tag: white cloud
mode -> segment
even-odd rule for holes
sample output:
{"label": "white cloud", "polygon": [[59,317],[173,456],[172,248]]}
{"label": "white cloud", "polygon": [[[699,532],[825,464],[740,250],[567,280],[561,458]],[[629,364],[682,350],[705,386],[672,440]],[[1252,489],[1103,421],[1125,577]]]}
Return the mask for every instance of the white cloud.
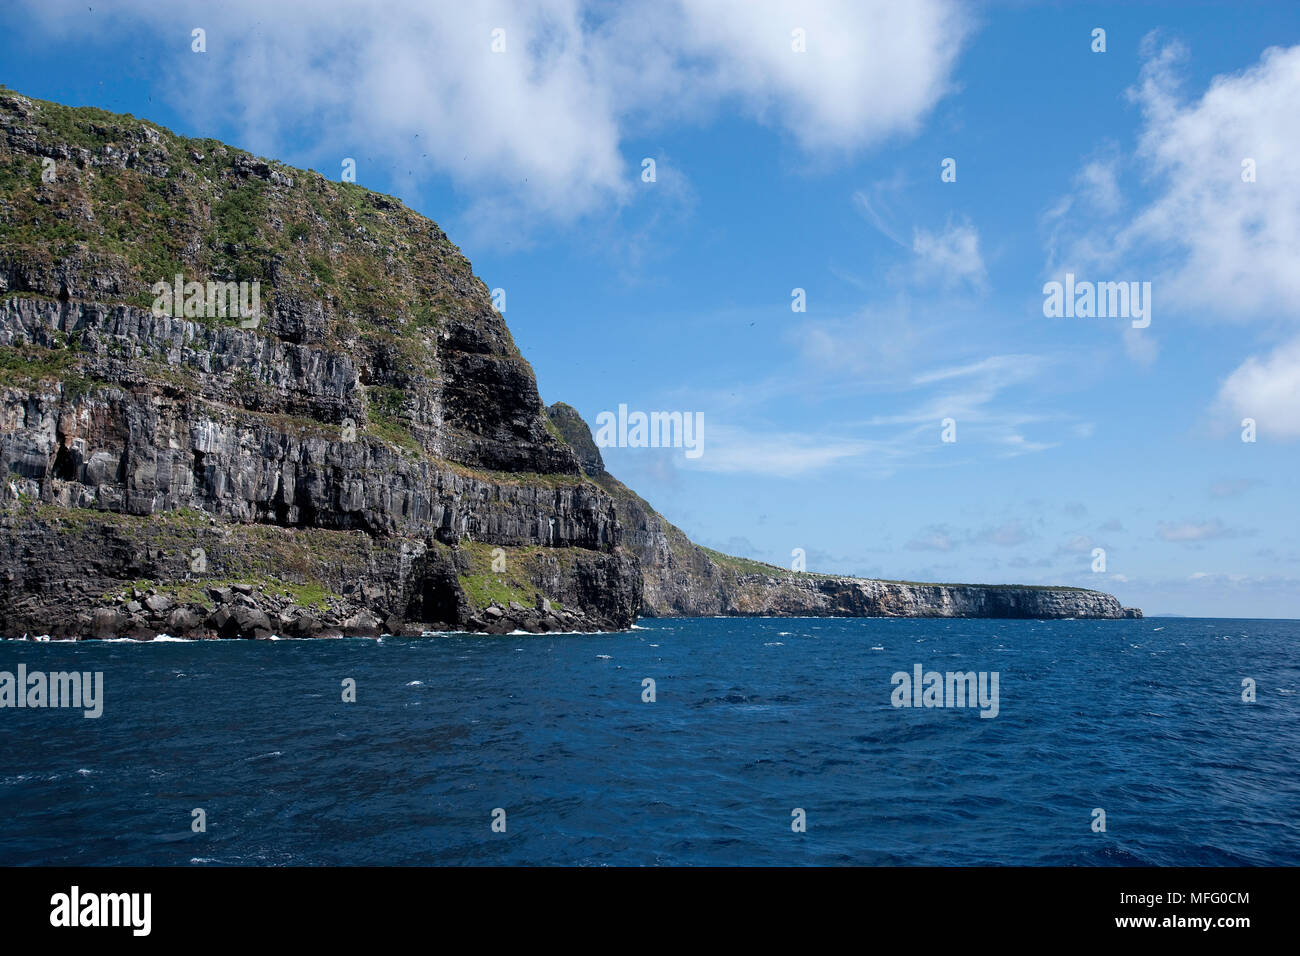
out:
{"label": "white cloud", "polygon": [[1225,424],[1235,428],[1244,417],[1253,418],[1256,422],[1259,436],[1286,439],[1300,438],[1300,337],[1280,346],[1264,358],[1251,357],[1228,376],[1219,389],[1217,404],[1223,415],[1230,416]]}
{"label": "white cloud", "polygon": [[923,275],[936,276],[945,284],[965,283],[977,289],[982,289],[986,283],[985,266],[980,252],[978,231],[968,223],[958,224],[949,224],[942,232],[934,233],[918,228],[914,230],[912,250],[920,259]]}
{"label": "white cloud", "polygon": [[908,550],[950,552],[955,546],[949,531],[941,527],[934,526],[927,528],[905,546]]}
{"label": "white cloud", "polygon": [[1061,555],[1070,555],[1089,554],[1093,547],[1093,542],[1090,536],[1084,535],[1076,535],[1064,544],[1057,548],[1056,554]]}
{"label": "white cloud", "polygon": [[890,207],[893,199],[905,186],[905,179],[897,172],[891,180],[873,183],[865,189],[857,191],[852,195],[852,202],[859,212],[882,234],[901,247],[908,248],[909,244],[905,241],[898,228],[891,224],[895,216]]}
{"label": "white cloud", "polygon": [[992,544],[1005,547],[1015,547],[1028,541],[1033,537],[1018,519],[1014,519],[999,526],[987,528],[971,536],[971,540],[976,543],[987,544]]}
{"label": "white cloud", "polygon": [[[1152,35],[1143,42],[1147,59],[1129,98],[1142,109],[1142,125],[1134,155],[1088,161],[1076,179],[1076,192],[1060,201],[1044,218],[1053,225],[1049,272],[1074,271],[1078,274],[1104,270],[1114,278],[1150,279],[1160,309],[1189,309],[1236,321],[1282,317],[1300,321],[1300,180],[1300,125],[1295,122],[1296,103],[1300,101],[1300,46],[1266,49],[1257,63],[1241,72],[1216,76],[1199,99],[1185,99],[1180,92],[1181,65],[1188,51],[1177,42],[1159,46]],[[1131,170],[1151,187],[1154,197],[1126,217],[1117,216],[1124,204],[1118,178],[1121,167]],[[1134,359],[1147,362],[1154,358],[1153,345],[1144,339],[1125,342]],[[1254,162],[1255,182],[1243,182],[1243,161]],[[1061,250],[1055,244],[1066,234],[1072,238]]]}
{"label": "white cloud", "polygon": [[[687,55],[701,57],[707,65],[701,71],[713,93],[738,96],[754,115],[787,129],[808,149],[851,149],[867,146],[888,134],[914,132],[919,120],[949,88],[948,76],[969,25],[957,5],[936,0],[897,5],[889,0],[828,0],[812,4],[796,0],[690,0],[681,4],[680,22],[675,23],[670,9],[640,13],[629,33],[643,33],[647,20],[668,21],[669,44],[683,43]],[[791,32],[798,27],[806,32],[806,53],[793,53]]]}
{"label": "white cloud", "polygon": [[[1038,379],[1056,363],[1052,357],[1029,354],[1004,354],[958,365],[944,366],[913,374],[908,380],[896,383],[894,387],[900,393],[910,388],[926,390],[915,403],[898,412],[876,415],[857,424],[861,427],[911,426],[910,431],[896,440],[912,449],[933,448],[940,437],[943,420],[950,418],[956,422],[956,443],[962,447],[978,444],[988,444],[1001,448],[1000,458],[1047,450],[1060,443],[1030,439],[1021,430],[1025,425],[1044,426],[1060,416],[1030,408],[1003,393]],[[1053,426],[1057,435],[1062,428]]]}
{"label": "white cloud", "polygon": [[1050,362],[1042,357],[1030,354],[993,355],[978,361],[958,366],[945,367],[916,375],[912,380],[914,386],[955,379],[976,378],[1001,385],[1028,380],[1041,373]]}
{"label": "white cloud", "polygon": [[1223,525],[1219,518],[1206,521],[1186,521],[1178,523],[1161,522],[1158,527],[1157,534],[1160,539],[1169,542],[1192,542],[1235,537],[1238,533]]}
{"label": "white cloud", "polygon": [[849,317],[803,321],[788,328],[787,339],[794,350],[824,378],[828,375],[841,376],[854,386],[892,384],[902,378],[920,357],[933,355],[952,331],[951,319],[934,309],[918,314],[915,303],[908,296],[899,295],[867,305]]}
{"label": "white cloud", "polygon": [[910,243],[903,238],[903,231],[892,223],[898,217],[890,208],[905,185],[904,178],[896,174],[892,179],[875,182],[865,189],[857,191],[852,196],[853,205],[881,234],[900,247],[911,251],[915,255],[905,276],[918,286],[929,287],[937,280],[944,286],[966,285],[981,292],[987,285],[986,268],[980,248],[980,233],[968,220],[950,221],[940,230],[932,231],[915,226]]}
{"label": "white cloud", "polygon": [[1113,158],[1095,160],[1087,163],[1077,176],[1077,181],[1090,202],[1104,213],[1116,213],[1122,204],[1122,198],[1117,179],[1117,161]]}
{"label": "white cloud", "polygon": [[1211,484],[1210,489],[1211,496],[1218,498],[1238,496],[1259,485],[1260,481],[1253,479],[1225,479]]}
{"label": "white cloud", "polygon": [[1122,328],[1121,336],[1126,354],[1136,365],[1149,366],[1154,363],[1159,353],[1159,346],[1150,329],[1135,329],[1129,323],[1125,323]]}
{"label": "white cloud", "polygon": [[[1186,98],[1180,90],[1182,64],[1189,52],[1179,42],[1160,44],[1154,33],[1143,40],[1145,63],[1129,98],[1141,108],[1143,121],[1134,155],[1089,161],[1076,179],[1076,192],[1063,198],[1044,217],[1050,227],[1048,272],[1099,273],[1113,279],[1151,279],[1158,310],[1152,329],[1123,328],[1124,352],[1139,365],[1152,365],[1160,352],[1154,329],[1168,329],[1159,315],[1186,313],[1235,321],[1300,322],[1300,142],[1300,125],[1294,120],[1300,98],[1300,46],[1267,48],[1257,63],[1237,73],[1217,75],[1199,98]],[[1270,355],[1249,357],[1221,383],[1213,413],[1219,424],[1238,425],[1242,417],[1255,418],[1261,431],[1282,439],[1300,438],[1300,338],[1277,346]],[[1117,215],[1124,204],[1119,173],[1126,164],[1146,181],[1154,196],[1126,219]],[[1254,171],[1254,181],[1244,181],[1244,163]]]}
{"label": "white cloud", "polygon": [[756,474],[777,477],[792,477],[813,473],[845,460],[856,458],[872,450],[878,456],[893,456],[895,452],[883,444],[859,440],[820,437],[794,433],[754,432],[732,426],[716,426],[709,429],[704,455],[690,463],[694,467],[711,472]]}
{"label": "white cloud", "polygon": [[[157,62],[193,125],[211,130],[213,117],[237,124],[251,149],[279,155],[306,132],[315,139],[310,155],[358,159],[358,180],[364,184],[369,156],[446,176],[468,192],[479,216],[502,218],[526,215],[567,222],[626,200],[639,178],[641,157],[623,155],[625,141],[671,123],[706,121],[721,110],[740,110],[787,133],[810,158],[847,153],[911,131],[950,87],[950,75],[969,26],[953,0],[797,3],[780,0],[674,0],[649,7],[584,0],[482,0],[473,4],[403,0],[383,4],[234,0],[201,8],[133,0],[88,10],[71,0],[29,2],[33,22],[50,28],[136,37],[143,29],[157,34],[177,52]],[[189,30],[200,20],[207,32],[209,52],[202,58],[189,51]],[[793,52],[791,30],[806,30],[806,53]],[[505,53],[491,52],[492,30],[505,30]]]}
{"label": "white cloud", "polygon": [[[1132,95],[1142,106],[1147,125],[1141,137],[1137,158],[1167,189],[1144,209],[1121,238],[1120,246],[1149,246],[1182,252],[1174,267],[1159,279],[1163,298],[1170,303],[1212,308],[1228,318],[1268,315],[1280,311],[1300,319],[1300,271],[1294,267],[1300,256],[1300,125],[1294,121],[1300,96],[1300,47],[1266,49],[1258,64],[1238,74],[1217,76],[1199,101],[1183,104],[1177,98],[1176,64],[1182,50],[1172,45],[1148,62],[1139,87]],[[1247,158],[1255,162],[1256,182],[1242,182],[1243,163]]]}
{"label": "white cloud", "polygon": [[1020,455],[1049,449],[1058,446],[1060,442],[1049,442],[1033,441],[1018,433],[1013,433],[1001,436],[998,442],[1009,447],[1002,457],[1016,457]]}

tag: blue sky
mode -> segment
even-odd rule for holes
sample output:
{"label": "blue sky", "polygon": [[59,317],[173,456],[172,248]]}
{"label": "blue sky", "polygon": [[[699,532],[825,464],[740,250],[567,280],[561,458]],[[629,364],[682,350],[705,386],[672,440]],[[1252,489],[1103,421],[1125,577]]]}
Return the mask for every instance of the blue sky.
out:
{"label": "blue sky", "polygon": [[[592,421],[607,409],[704,413],[704,455],[668,448],[605,448],[607,467],[700,543],[784,565],[802,547],[809,569],[918,580],[1068,584],[1101,588],[1150,613],[1300,618],[1297,464],[1300,455],[1300,8],[1293,4],[898,4],[711,0],[639,6],[559,0],[457,4],[152,4],[43,1],[0,9],[0,82],[35,97],[132,113],[189,135],[210,136],[335,177],[351,156],[360,184],[395,195],[443,225],[489,287],[506,290],[506,318],[549,403],[563,399]],[[1045,318],[1043,284],[1069,271],[1086,280],[1151,282],[1151,326],[1133,330],[1127,318]],[[1242,442],[1242,418],[1256,420],[1257,441]],[[956,159],[956,182],[941,182],[943,159]],[[806,290],[806,312],[791,311],[792,289]],[[943,418],[956,421],[956,442],[941,441]],[[642,159],[656,160],[656,182],[642,181]],[[193,52],[192,29],[203,28],[206,52]],[[1096,27],[1105,29],[1105,53],[1091,50]],[[1095,547],[1105,549],[1106,571],[1093,571]],[[492,52],[492,30],[504,30],[505,50]],[[1255,182],[1241,178],[1245,158],[1255,160]]]}

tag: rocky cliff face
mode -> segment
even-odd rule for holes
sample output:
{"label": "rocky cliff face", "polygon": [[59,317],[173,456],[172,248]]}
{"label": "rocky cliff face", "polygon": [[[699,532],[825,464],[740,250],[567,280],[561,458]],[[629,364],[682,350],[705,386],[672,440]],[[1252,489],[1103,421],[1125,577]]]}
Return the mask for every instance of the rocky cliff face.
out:
{"label": "rocky cliff face", "polygon": [[575,452],[585,473],[616,501],[624,544],[639,557],[643,581],[642,616],[856,616],[1048,618],[1121,618],[1142,616],[1140,610],[1122,607],[1112,595],[1080,588],[997,585],[930,584],[876,580],[790,571],[772,565],[726,555],[696,545],[632,491],[608,473],[588,427],[576,410],[560,402],[547,409],[551,420]]}
{"label": "rocky cliff face", "polygon": [[[1077,590],[903,584],[795,573],[699,548],[607,472],[585,422],[567,405],[543,409],[532,373],[467,260],[436,225],[386,196],[251,156],[212,140],[188,140],[131,117],[33,100],[0,88],[0,593],[0,635],[252,637],[400,633],[456,628],[500,632],[627,628],[638,614],[750,614],[1110,617],[1126,614],[1109,595]],[[254,312],[230,314],[219,292],[257,290]],[[183,293],[160,308],[159,290],[176,287]]]}
{"label": "rocky cliff face", "polygon": [[[44,103],[0,90],[0,460],[6,475],[0,494],[0,634],[149,635],[162,631],[193,636],[405,632],[434,628],[561,630],[627,627],[641,604],[636,558],[623,548],[613,498],[583,475],[573,451],[548,424],[532,372],[469,264],[437,226],[385,196],[249,156],[214,141],[188,140],[129,117]],[[261,311],[254,322],[207,313],[156,315],[156,284],[179,275],[187,282],[258,282]]]}

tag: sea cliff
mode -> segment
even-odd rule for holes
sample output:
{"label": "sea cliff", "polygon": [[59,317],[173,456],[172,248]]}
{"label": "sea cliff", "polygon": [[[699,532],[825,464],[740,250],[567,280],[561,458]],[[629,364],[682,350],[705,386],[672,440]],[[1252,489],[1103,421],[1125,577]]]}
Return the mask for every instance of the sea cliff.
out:
{"label": "sea cliff", "polygon": [[[245,153],[213,140],[187,139],[134,117],[43,102],[0,88],[0,522],[0,636],[254,638],[467,630],[544,632],[627,628],[640,615],[758,614],[1097,617],[1131,616],[1111,596],[1079,589],[928,585],[796,573],[700,548],[606,471],[586,425],[568,406],[543,407],[534,374],[468,261],[437,225],[390,197]],[[255,316],[214,308],[212,286],[256,292]]]}

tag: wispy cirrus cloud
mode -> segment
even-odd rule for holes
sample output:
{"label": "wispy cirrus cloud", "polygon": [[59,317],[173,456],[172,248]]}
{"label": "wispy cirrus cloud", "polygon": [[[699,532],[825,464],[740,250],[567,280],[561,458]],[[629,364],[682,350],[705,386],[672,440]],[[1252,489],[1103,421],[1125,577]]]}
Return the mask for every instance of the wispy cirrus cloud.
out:
{"label": "wispy cirrus cloud", "polygon": [[1244,479],[1223,479],[1210,484],[1209,492],[1212,497],[1219,498],[1236,497],[1262,484],[1259,480],[1242,478]]}
{"label": "wispy cirrus cloud", "polygon": [[919,225],[912,225],[910,240],[904,237],[904,229],[895,222],[899,215],[893,206],[907,184],[900,176],[892,180],[877,182],[855,192],[852,197],[853,206],[875,229],[899,247],[911,253],[910,257],[900,262],[895,274],[914,286],[927,287],[938,283],[942,288],[985,292],[988,283],[979,231],[968,218],[951,219],[939,229],[929,229]]}
{"label": "wispy cirrus cloud", "polygon": [[885,444],[859,439],[775,431],[756,431],[732,425],[708,427],[705,453],[690,464],[700,470],[725,473],[743,473],[775,477],[801,477],[870,453],[875,456],[893,457],[895,451]]}
{"label": "wispy cirrus cloud", "polygon": [[1191,543],[1236,537],[1241,533],[1224,525],[1218,518],[1209,520],[1174,522],[1159,522],[1157,529],[1157,537],[1167,542],[1182,543]]}

